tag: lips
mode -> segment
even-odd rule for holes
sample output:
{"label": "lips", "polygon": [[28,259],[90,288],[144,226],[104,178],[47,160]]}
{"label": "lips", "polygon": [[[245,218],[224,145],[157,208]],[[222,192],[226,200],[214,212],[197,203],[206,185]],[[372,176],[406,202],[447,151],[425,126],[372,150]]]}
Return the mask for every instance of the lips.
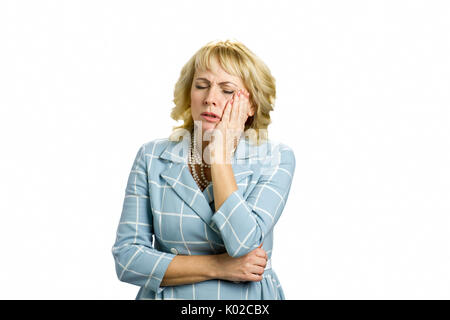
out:
{"label": "lips", "polygon": [[201,115],[203,119],[207,120],[205,121],[216,123],[220,121],[220,117],[218,117],[215,113],[209,112],[203,112]]}
{"label": "lips", "polygon": [[209,116],[215,118],[216,116],[219,120],[220,119],[219,115],[216,114],[211,112],[204,112],[203,111],[202,116]]}

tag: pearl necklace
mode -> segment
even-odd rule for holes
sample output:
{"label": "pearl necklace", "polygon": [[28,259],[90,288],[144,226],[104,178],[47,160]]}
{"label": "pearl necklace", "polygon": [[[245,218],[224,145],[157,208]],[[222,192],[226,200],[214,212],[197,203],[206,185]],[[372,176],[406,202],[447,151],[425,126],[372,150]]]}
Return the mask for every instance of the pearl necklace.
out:
{"label": "pearl necklace", "polygon": [[[189,155],[189,165],[191,166],[193,177],[195,181],[202,189],[206,188],[209,184],[211,182],[206,179],[204,171],[204,167],[212,168],[210,167],[212,166],[208,164],[204,164],[200,155],[198,152],[195,148],[196,144],[197,146],[197,141],[195,135],[191,139],[191,143]],[[199,178],[194,166],[196,164],[200,164],[200,167],[201,179]]]}

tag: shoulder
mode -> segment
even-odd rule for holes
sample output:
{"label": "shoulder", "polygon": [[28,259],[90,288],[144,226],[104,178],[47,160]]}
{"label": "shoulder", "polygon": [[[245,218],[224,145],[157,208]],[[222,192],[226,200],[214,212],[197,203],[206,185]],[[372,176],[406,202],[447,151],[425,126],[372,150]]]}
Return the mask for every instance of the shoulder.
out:
{"label": "shoulder", "polygon": [[295,170],[296,162],[295,155],[293,150],[290,146],[285,143],[277,141],[272,140],[268,140],[260,145],[261,150],[259,150],[259,154],[257,163],[261,166],[261,173],[270,175],[279,170],[287,171],[292,177]]}
{"label": "shoulder", "polygon": [[271,153],[272,154],[283,153],[287,155],[291,155],[294,156],[294,152],[292,148],[285,143],[278,141],[270,140],[269,142]]}
{"label": "shoulder", "polygon": [[274,160],[278,159],[284,162],[295,162],[295,155],[293,150],[290,146],[285,143],[279,141],[271,140],[267,140],[264,144],[257,148],[262,148],[261,154],[265,154],[265,158],[268,158]]}
{"label": "shoulder", "polygon": [[151,140],[144,143],[140,146],[139,151],[141,153],[148,156],[159,157],[163,151],[167,148],[168,144],[169,145],[174,143],[167,138],[159,138],[157,139]]}

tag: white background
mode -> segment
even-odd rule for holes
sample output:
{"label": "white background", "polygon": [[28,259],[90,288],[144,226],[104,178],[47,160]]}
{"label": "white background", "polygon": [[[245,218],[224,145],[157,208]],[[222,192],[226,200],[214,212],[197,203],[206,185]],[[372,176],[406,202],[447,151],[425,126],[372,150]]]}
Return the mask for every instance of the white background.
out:
{"label": "white background", "polygon": [[128,175],[138,148],[147,141],[168,136],[173,126],[179,124],[170,119],[174,86],[182,67],[197,50],[211,40],[235,39],[244,43],[268,65],[277,81],[277,98],[268,136],[293,148],[297,165],[289,199],[275,231],[273,266],[281,281],[287,299],[450,299],[450,18],[450,5],[445,1],[147,1],[56,1],[0,1],[0,134],[1,139],[0,192],[0,299],[134,299],[139,287],[118,281],[111,251],[120,217]]}

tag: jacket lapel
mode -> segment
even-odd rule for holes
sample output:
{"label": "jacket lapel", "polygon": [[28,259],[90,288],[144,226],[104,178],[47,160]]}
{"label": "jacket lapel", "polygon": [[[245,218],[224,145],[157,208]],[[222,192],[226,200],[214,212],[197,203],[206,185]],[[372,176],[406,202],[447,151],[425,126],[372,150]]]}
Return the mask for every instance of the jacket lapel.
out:
{"label": "jacket lapel", "polygon": [[[169,141],[167,146],[160,156],[160,158],[172,161],[171,165],[161,172],[161,176],[184,202],[206,223],[210,225],[213,212],[206,198],[195,182],[189,170],[187,162],[190,142],[190,139],[185,138],[178,142],[174,141]],[[252,145],[248,150],[248,142],[241,138],[234,155],[234,159],[232,162],[233,173],[237,184],[250,175],[255,173],[249,164],[247,160],[252,157],[256,157]]]}

